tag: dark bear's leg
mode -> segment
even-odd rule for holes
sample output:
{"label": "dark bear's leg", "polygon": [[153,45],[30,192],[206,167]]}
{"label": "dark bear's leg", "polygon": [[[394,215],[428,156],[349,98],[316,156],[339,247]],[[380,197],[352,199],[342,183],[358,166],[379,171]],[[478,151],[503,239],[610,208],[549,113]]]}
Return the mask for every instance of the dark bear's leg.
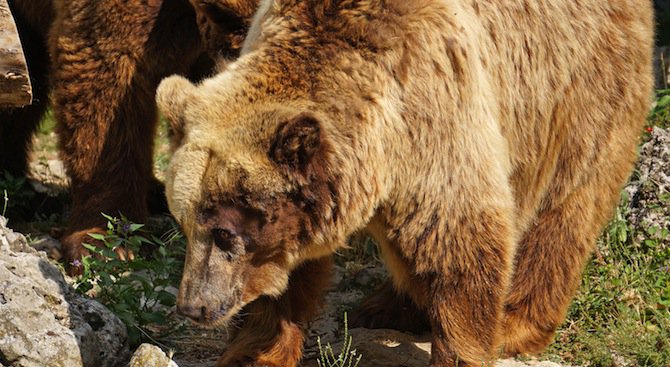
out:
{"label": "dark bear's leg", "polygon": [[226,352],[217,363],[217,367],[249,367],[256,366],[279,367],[296,367],[301,359],[304,339],[304,329],[306,325],[316,314],[320,306],[325,292],[329,286],[333,262],[331,257],[307,262],[292,272],[289,282],[289,286],[285,294],[277,300],[265,297],[255,301],[242,311],[247,314],[241,328],[233,338]]}
{"label": "dark bear's leg", "polygon": [[0,178],[6,170],[14,176],[24,176],[28,170],[28,154],[31,147],[32,137],[46,109],[48,102],[48,81],[49,59],[45,42],[46,35],[39,30],[31,27],[23,12],[23,8],[19,9],[13,7],[14,3],[10,1],[9,3],[15,16],[19,33],[22,40],[23,49],[29,69],[33,91],[33,104],[22,108],[0,108]]}
{"label": "dark bear's leg", "polygon": [[388,239],[388,225],[379,214],[371,220],[366,229],[376,240],[380,247],[380,253],[392,279],[387,281],[366,298],[362,303],[351,315],[351,327],[382,328],[388,328],[419,333],[430,331],[430,323],[424,310],[420,308],[408,294],[415,291],[416,287],[412,281],[409,261],[402,255],[397,244]]}
{"label": "dark bear's leg", "polygon": [[157,115],[154,98],[155,89],[162,77],[175,73],[187,73],[189,65],[201,54],[201,43],[192,7],[185,1],[134,1],[106,0],[102,1],[74,3],[60,15],[52,32],[53,95],[54,111],[59,122],[58,130],[61,146],[61,155],[72,181],[72,206],[67,233],[63,240],[63,249],[67,266],[82,255],[81,243],[89,240],[87,233],[100,231],[104,222],[101,212],[113,215],[123,214],[133,221],[144,221],[148,213],[147,195],[154,182],[152,171],[152,157]]}
{"label": "dark bear's leg", "polygon": [[373,329],[378,329],[382,328],[399,330],[418,334],[430,331],[430,324],[425,312],[419,309],[418,307],[408,295],[398,292],[390,280],[383,284],[372,294],[364,299],[358,309],[353,312],[350,321],[351,327],[363,327]]}

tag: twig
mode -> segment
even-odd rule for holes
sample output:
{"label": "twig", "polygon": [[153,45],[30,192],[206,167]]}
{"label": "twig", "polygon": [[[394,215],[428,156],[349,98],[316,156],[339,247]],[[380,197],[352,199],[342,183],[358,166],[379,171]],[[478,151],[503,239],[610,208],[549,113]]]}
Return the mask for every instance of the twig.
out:
{"label": "twig", "polygon": [[9,199],[7,193],[7,189],[3,190],[4,202],[2,214],[3,217],[5,217]]}

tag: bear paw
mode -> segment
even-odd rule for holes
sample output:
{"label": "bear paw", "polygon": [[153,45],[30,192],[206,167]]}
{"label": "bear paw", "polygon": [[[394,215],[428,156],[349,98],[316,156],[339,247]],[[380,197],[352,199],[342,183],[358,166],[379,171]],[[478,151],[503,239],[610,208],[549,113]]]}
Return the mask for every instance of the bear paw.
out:
{"label": "bear paw", "polygon": [[[62,253],[68,275],[73,276],[81,275],[83,271],[83,265],[81,261],[82,257],[91,255],[89,251],[82,245],[85,243],[100,247],[105,246],[100,241],[96,240],[88,235],[92,233],[99,234],[104,234],[108,233],[102,228],[98,227],[94,227],[88,229],[77,231],[65,236],[61,242]],[[116,256],[123,261],[134,258],[134,254],[121,247],[115,249]]]}
{"label": "bear paw", "polygon": [[297,366],[297,364],[288,364],[285,362],[272,361],[265,358],[259,359],[254,360],[248,357],[238,357],[230,358],[225,355],[219,359],[216,364],[216,367],[288,367]]}

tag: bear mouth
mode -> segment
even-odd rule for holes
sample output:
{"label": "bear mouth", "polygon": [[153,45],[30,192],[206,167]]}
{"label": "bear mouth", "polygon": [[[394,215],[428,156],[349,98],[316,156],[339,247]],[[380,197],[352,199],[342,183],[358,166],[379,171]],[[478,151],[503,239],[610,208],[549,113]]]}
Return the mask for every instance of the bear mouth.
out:
{"label": "bear mouth", "polygon": [[242,305],[236,305],[232,307],[221,306],[216,310],[208,312],[199,319],[191,319],[191,321],[200,327],[208,329],[227,329],[232,324],[236,324],[240,317],[240,312],[243,307]]}
{"label": "bear mouth", "polygon": [[211,308],[203,307],[196,309],[187,306],[185,307],[178,305],[177,312],[199,327],[207,329],[227,328],[231,321],[234,323],[238,320],[240,311],[243,307],[243,305],[236,303],[231,305],[231,303],[222,303],[216,308]]}

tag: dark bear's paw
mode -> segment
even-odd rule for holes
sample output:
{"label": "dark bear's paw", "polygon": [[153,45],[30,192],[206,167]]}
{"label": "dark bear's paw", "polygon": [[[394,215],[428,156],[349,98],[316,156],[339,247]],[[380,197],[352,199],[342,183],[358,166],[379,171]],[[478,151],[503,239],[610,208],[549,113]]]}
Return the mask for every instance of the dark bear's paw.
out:
{"label": "dark bear's paw", "polygon": [[[92,254],[82,245],[85,243],[100,247],[105,245],[88,235],[92,233],[99,234],[106,234],[106,231],[100,227],[94,227],[71,233],[63,237],[61,241],[61,249],[66,271],[68,275],[73,276],[81,275],[83,271],[83,265],[81,259]],[[121,247],[115,249],[116,256],[123,261],[134,258],[134,254]]]}
{"label": "dark bear's paw", "polygon": [[[296,324],[288,322],[283,322],[280,326],[278,334],[270,335],[264,334],[268,328],[254,329],[250,328],[241,330],[241,334],[236,335],[233,339],[227,350],[217,362],[216,367],[297,367],[302,357],[302,350],[304,339],[302,328]],[[266,347],[259,347],[266,344]],[[250,348],[260,348],[260,350]]]}
{"label": "dark bear's paw", "polygon": [[164,214],[169,213],[169,210],[165,193],[165,185],[153,176],[149,184],[149,189],[147,195],[147,204],[150,214]]}
{"label": "dark bear's paw", "polygon": [[419,334],[430,331],[430,324],[425,312],[421,311],[408,296],[399,294],[395,290],[393,285],[390,280],[380,286],[374,293],[367,297],[355,311],[351,315],[349,319],[350,327],[363,327],[371,329],[392,329]]}
{"label": "dark bear's paw", "polygon": [[225,355],[219,359],[216,364],[216,367],[290,367],[297,366],[297,364],[290,364],[290,362],[277,361],[264,358],[254,360],[254,359],[247,357],[229,357]]}
{"label": "dark bear's paw", "polygon": [[253,362],[250,358],[244,357],[229,357],[225,354],[216,362],[216,367],[249,367],[254,366]]}

